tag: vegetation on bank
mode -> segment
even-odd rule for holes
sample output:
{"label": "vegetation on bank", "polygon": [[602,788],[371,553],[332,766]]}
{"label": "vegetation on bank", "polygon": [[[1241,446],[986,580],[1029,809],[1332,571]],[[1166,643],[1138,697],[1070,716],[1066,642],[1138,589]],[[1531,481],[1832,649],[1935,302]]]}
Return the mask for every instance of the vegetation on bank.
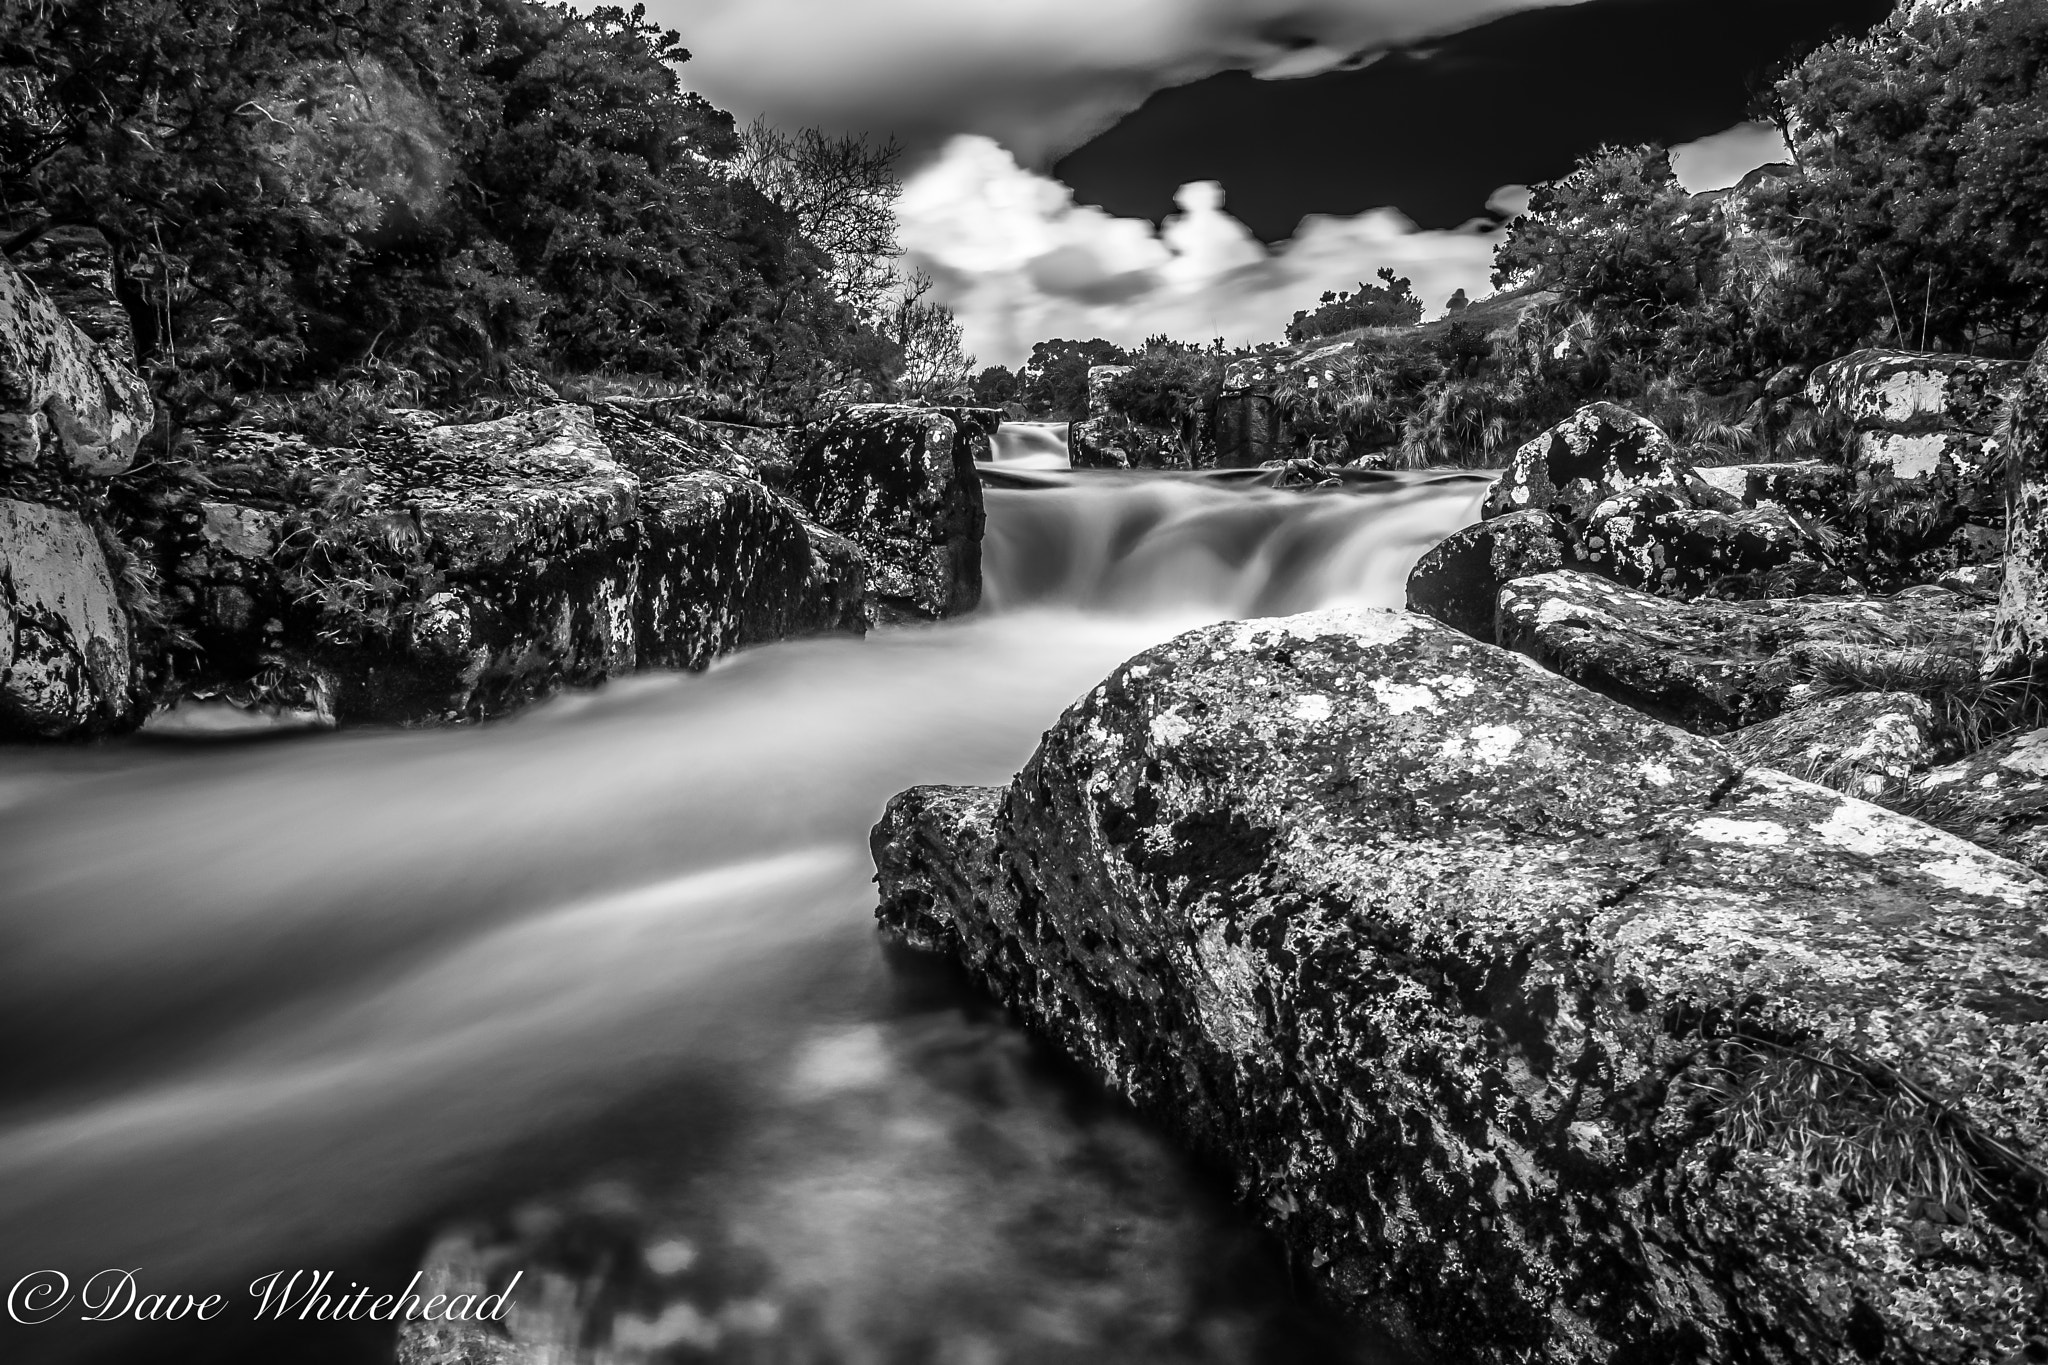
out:
{"label": "vegetation on bank", "polygon": [[1130,354],[1102,341],[1041,343],[1019,377],[986,373],[977,383],[1048,419],[1084,416],[1086,364],[1131,364],[1111,398],[1131,418],[1170,429],[1213,410],[1229,359],[1259,355],[1281,375],[1275,393],[1294,437],[1331,459],[1370,457],[1400,464],[1488,464],[1590,400],[1620,401],[1660,423],[1695,463],[1810,458],[1828,447],[1800,393],[1810,368],[1863,346],[2001,356],[2023,356],[2048,330],[2048,13],[2039,0],[1914,5],[1869,33],[1828,43],[1789,67],[1761,98],[1759,112],[1783,130],[1796,164],[1761,169],[1732,191],[1688,194],[1662,147],[1601,147],[1560,180],[1538,186],[1495,254],[1494,298],[1470,305],[1460,294],[1443,319],[1425,324],[1408,282],[1390,272],[1295,316],[1286,345],[1223,354],[1156,339]]}
{"label": "vegetation on bank", "polygon": [[388,402],[449,406],[531,385],[528,372],[693,395],[705,412],[793,419],[847,396],[883,396],[956,378],[958,328],[895,270],[896,147],[867,140],[744,128],[681,84],[682,38],[632,11],[506,0],[51,0],[7,6],[0,30],[0,246],[15,252],[59,225],[90,225],[108,236],[143,361],[174,424],[215,422],[259,406],[317,433],[356,430]]}

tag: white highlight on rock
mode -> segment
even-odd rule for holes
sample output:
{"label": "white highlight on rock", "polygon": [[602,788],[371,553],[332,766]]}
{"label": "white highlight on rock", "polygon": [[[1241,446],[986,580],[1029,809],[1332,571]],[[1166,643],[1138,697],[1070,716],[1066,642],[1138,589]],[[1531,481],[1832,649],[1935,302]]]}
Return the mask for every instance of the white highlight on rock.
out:
{"label": "white highlight on rock", "polygon": [[2014,741],[2013,751],[1998,761],[1999,768],[2034,776],[2048,776],[2048,729],[2040,729],[2021,736]]}
{"label": "white highlight on rock", "polygon": [[1148,730],[1155,747],[1170,748],[1176,745],[1192,731],[1192,724],[1175,710],[1170,709],[1152,718]]}
{"label": "white highlight on rock", "polygon": [[1335,709],[1329,697],[1318,694],[1307,694],[1297,697],[1294,701],[1292,709],[1296,719],[1311,725],[1319,724],[1329,719]]}
{"label": "white highlight on rock", "polygon": [[1511,726],[1501,725],[1486,725],[1473,728],[1470,732],[1473,745],[1473,756],[1481,762],[1497,765],[1506,759],[1520,743],[1523,737],[1520,731]]}
{"label": "white highlight on rock", "polygon": [[1435,707],[1439,700],[1435,692],[1426,686],[1398,683],[1376,679],[1369,684],[1374,696],[1389,713],[1397,716]]}
{"label": "white highlight on rock", "polygon": [[1692,834],[1708,842],[1749,847],[1780,847],[1790,842],[1790,836],[1783,826],[1769,821],[1732,819],[1721,817],[1705,817],[1692,826]]}

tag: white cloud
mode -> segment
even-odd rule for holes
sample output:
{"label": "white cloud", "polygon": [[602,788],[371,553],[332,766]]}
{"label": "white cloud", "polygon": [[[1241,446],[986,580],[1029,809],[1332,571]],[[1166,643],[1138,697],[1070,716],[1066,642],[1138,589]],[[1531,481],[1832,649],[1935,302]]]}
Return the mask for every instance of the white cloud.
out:
{"label": "white cloud", "polygon": [[1695,194],[1736,185],[1748,172],[1764,165],[1790,161],[1793,155],[1778,129],[1770,124],[1749,122],[1736,125],[1726,131],[1671,148],[1673,168],[1683,188]]}
{"label": "white cloud", "polygon": [[1211,181],[1183,186],[1177,198],[1181,211],[1156,230],[1149,221],[1119,218],[1076,202],[1066,186],[1021,167],[1008,151],[986,137],[966,135],[950,140],[936,160],[911,179],[899,204],[900,236],[911,262],[938,280],[938,296],[959,316],[966,346],[984,364],[1018,365],[1038,339],[1100,337],[1127,345],[1156,332],[1199,343],[1220,336],[1234,344],[1280,339],[1295,310],[1313,307],[1322,291],[1349,289],[1385,265],[1413,279],[1416,293],[1435,311],[1460,287],[1474,298],[1484,296],[1499,230],[1482,221],[1457,231],[1422,231],[1397,211],[1383,208],[1350,218],[1305,217],[1294,238],[1269,250],[1225,210],[1222,189]]}
{"label": "white cloud", "polygon": [[1039,165],[1105,127],[1155,90],[1229,68],[1256,69],[1267,75],[1303,75],[1417,40],[1456,32],[1508,12],[1582,0],[649,0],[650,17],[680,30],[696,57],[684,74],[702,93],[747,118],[759,112],[787,128],[813,124],[839,131],[897,132],[916,146],[936,146],[954,131],[984,132]]}

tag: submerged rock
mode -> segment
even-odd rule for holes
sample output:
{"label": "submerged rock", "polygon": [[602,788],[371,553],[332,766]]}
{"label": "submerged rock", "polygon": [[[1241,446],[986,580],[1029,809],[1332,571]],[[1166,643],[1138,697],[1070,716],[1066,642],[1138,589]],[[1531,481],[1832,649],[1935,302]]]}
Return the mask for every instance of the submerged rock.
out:
{"label": "submerged rock", "polygon": [[1523,578],[1502,586],[1497,609],[1498,642],[1591,689],[1697,733],[1716,734],[1769,720],[1785,708],[1795,686],[1820,676],[1845,686],[1861,678],[1867,690],[1884,690],[1888,674],[1918,678],[1933,686],[1975,677],[1977,651],[1988,633],[1991,614],[1981,601],[1933,587],[1916,589],[1888,598],[1801,598],[1738,602],[1704,601],[1681,603],[1635,591],[1596,576],[1568,571]]}
{"label": "submerged rock", "polygon": [[979,604],[981,589],[980,547],[985,517],[975,459],[987,457],[988,433],[938,410],[865,404],[838,413],[805,445],[789,482],[792,493],[818,523],[855,543],[869,564],[869,587],[887,606],[913,616],[936,619],[968,612]]}
{"label": "submerged rock", "polygon": [[129,627],[100,540],[84,519],[73,511],[0,498],[0,739],[57,738],[102,732],[124,726],[138,716]]}
{"label": "submerged rock", "polygon": [[[2030,1227],[2048,1132],[2048,964],[2040,933],[2048,886],[2022,868],[1908,818],[1772,772],[1414,615],[1326,613],[1198,630],[1134,658],[1068,711],[1006,793],[926,789],[897,798],[876,832],[883,924],[953,951],[1033,1028],[1222,1164],[1317,1285],[1439,1358],[1476,1361],[1982,1359],[2040,1330],[2048,1265]],[[1886,1153],[1845,1163],[1839,1142]]]}

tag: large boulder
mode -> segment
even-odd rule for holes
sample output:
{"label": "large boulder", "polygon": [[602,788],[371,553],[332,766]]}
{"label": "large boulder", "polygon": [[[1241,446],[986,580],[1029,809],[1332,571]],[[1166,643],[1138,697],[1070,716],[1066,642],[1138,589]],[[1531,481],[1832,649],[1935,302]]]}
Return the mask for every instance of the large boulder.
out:
{"label": "large boulder", "polygon": [[133,354],[121,354],[94,340],[65,314],[53,298],[6,259],[0,257],[0,465],[47,466],[67,476],[105,476],[127,469],[155,417],[147,385],[133,369]]}
{"label": "large boulder", "polygon": [[1561,526],[1547,511],[1524,511],[1486,520],[1453,533],[1421,557],[1406,583],[1406,607],[1490,644],[1496,640],[1495,612],[1500,586],[1518,579],[1563,569],[1573,560]]}
{"label": "large boulder", "polygon": [[322,448],[273,433],[242,431],[209,452],[205,472],[217,492],[174,519],[164,547],[185,626],[204,649],[209,671],[185,681],[185,694],[272,716],[410,724],[493,717],[557,691],[649,667],[700,667],[728,651],[793,635],[865,628],[864,560],[846,540],[810,523],[795,504],[747,475],[752,465],[707,425],[645,407],[554,404],[471,425],[412,424],[344,448]]}
{"label": "large boulder", "polygon": [[2048,885],[2023,869],[1906,817],[1761,769],[1419,616],[1328,613],[1202,629],[1134,658],[1066,713],[1006,793],[917,792],[897,799],[876,831],[884,923],[953,952],[1032,1028],[1223,1165],[1315,1284],[1437,1358],[1489,1362],[1990,1360],[2039,1335],[2048,1287],[2038,1171],[2048,1156],[2048,962],[2040,935]]}
{"label": "large boulder", "polygon": [[1644,488],[1667,491],[1689,508],[1688,468],[1678,460],[1673,444],[1654,423],[1614,404],[1593,403],[1518,449],[1512,463],[1490,491],[1481,513],[1486,519],[1528,509],[1549,511],[1574,534],[1584,534],[1600,518],[1603,503]]}
{"label": "large boulder", "polygon": [[1939,355],[1866,348],[1817,368],[1808,380],[1807,396],[1816,406],[1837,416],[1859,432],[1888,432],[1905,435],[1954,431],[1989,436],[1997,427],[2006,391],[2022,368],[2020,363],[1960,355]]}
{"label": "large boulder", "polygon": [[1895,686],[1890,679],[1922,678],[1930,688],[1972,680],[1991,614],[1979,600],[1929,586],[1886,598],[1805,598],[1736,602],[1678,602],[1625,588],[1597,576],[1567,571],[1522,578],[1502,586],[1497,605],[1498,642],[1597,692],[1697,733],[1716,734],[1769,720],[1787,707],[1796,687],[1818,678],[1843,688]]}
{"label": "large boulder", "polygon": [[138,714],[129,626],[100,540],[79,512],[0,498],[0,740],[61,738],[104,732],[129,724]]}
{"label": "large boulder", "polygon": [[935,619],[972,611],[979,603],[981,590],[980,544],[986,519],[975,461],[987,454],[987,435],[940,410],[863,404],[838,413],[806,443],[789,480],[792,494],[822,526],[854,542],[868,562],[870,588],[886,607],[911,616]]}

